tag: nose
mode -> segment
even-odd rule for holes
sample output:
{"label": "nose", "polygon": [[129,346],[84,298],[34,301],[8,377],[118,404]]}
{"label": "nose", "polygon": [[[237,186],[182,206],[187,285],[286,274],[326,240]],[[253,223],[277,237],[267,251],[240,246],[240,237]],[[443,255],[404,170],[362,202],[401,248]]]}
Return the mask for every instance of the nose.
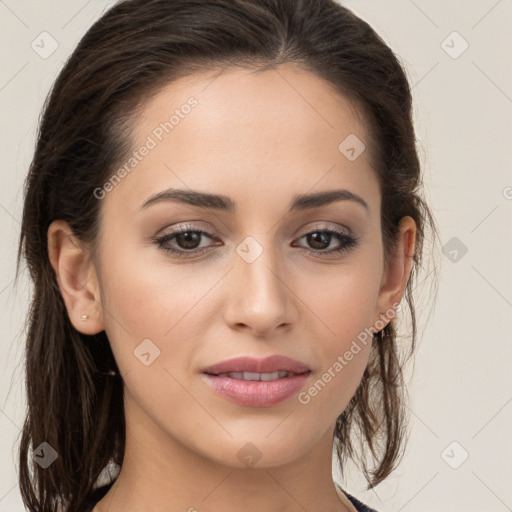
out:
{"label": "nose", "polygon": [[271,247],[272,240],[270,236],[262,235],[256,235],[248,238],[238,245],[234,258],[234,267],[230,273],[229,279],[228,302],[225,309],[225,320],[232,328],[240,330],[250,330],[255,336],[262,337],[271,336],[273,331],[277,329],[283,330],[291,327],[297,319],[296,297],[292,275],[283,257],[275,247]]}

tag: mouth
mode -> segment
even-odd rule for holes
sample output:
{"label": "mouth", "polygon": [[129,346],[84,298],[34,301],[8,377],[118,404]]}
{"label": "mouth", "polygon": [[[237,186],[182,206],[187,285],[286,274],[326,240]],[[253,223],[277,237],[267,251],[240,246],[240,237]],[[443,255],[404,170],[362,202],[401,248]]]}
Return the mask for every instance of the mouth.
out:
{"label": "mouth", "polygon": [[300,373],[285,371],[278,371],[269,373],[251,372],[226,372],[218,374],[203,372],[203,379],[206,385],[216,394],[227,400],[240,406],[259,408],[275,406],[291,398],[302,390],[309,379],[311,369]]}
{"label": "mouth", "polygon": [[238,357],[220,362],[202,369],[202,376],[205,383],[213,392],[227,400],[242,406],[257,407],[268,407],[276,405],[290,398],[306,385],[312,370],[302,362],[282,355],[274,355],[261,359],[245,356]]}

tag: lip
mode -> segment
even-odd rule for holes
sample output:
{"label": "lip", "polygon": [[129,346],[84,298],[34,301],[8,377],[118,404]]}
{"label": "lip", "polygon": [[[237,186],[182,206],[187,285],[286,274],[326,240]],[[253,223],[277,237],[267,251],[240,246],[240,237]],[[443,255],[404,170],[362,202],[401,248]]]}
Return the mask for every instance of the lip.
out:
{"label": "lip", "polygon": [[[215,392],[230,401],[242,405],[254,407],[267,407],[280,403],[296,393],[302,388],[311,373],[311,369],[305,364],[289,357],[278,355],[274,355],[261,359],[245,356],[234,358],[217,363],[203,369],[202,374],[203,381]],[[226,376],[219,376],[218,374],[233,372],[273,373],[279,371],[286,371],[294,374],[289,376],[269,381],[247,381]]]}
{"label": "lip", "polygon": [[236,379],[224,376],[220,376],[204,373],[202,375],[203,380],[217,393],[230,401],[241,405],[255,407],[267,407],[278,404],[298,392],[303,387],[311,372],[307,372],[269,381],[248,381]]}
{"label": "lip", "polygon": [[306,364],[288,357],[279,355],[273,355],[262,359],[259,359],[247,356],[238,357],[223,361],[203,369],[202,372],[208,374],[216,374],[233,372],[272,373],[278,371],[286,371],[300,374],[311,370]]}

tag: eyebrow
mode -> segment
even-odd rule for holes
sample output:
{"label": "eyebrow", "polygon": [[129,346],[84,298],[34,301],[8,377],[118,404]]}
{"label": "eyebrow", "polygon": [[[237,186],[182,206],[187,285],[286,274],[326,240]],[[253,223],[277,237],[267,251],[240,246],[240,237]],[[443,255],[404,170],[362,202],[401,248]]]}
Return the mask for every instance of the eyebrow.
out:
{"label": "eyebrow", "polygon": [[[144,202],[140,209],[145,209],[152,205],[165,201],[175,201],[202,208],[212,209],[234,213],[236,210],[236,203],[229,197],[222,195],[206,193],[192,190],[183,190],[171,188],[152,195]],[[352,201],[363,206],[368,211],[369,207],[365,200],[358,195],[346,189],[337,189],[333,190],[297,195],[293,197],[289,207],[289,212],[294,211],[298,211],[320,207],[339,201]]]}

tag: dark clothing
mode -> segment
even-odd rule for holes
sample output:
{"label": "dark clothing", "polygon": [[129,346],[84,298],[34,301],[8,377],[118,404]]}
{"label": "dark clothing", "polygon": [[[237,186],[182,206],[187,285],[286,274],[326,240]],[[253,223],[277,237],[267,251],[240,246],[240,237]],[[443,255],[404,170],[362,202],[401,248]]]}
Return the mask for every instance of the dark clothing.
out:
{"label": "dark clothing", "polygon": [[344,493],[351,502],[354,505],[358,512],[377,512],[376,510],[369,507],[345,491],[343,491]]}
{"label": "dark clothing", "polygon": [[96,505],[104,496],[108,491],[114,482],[113,481],[108,484],[102,486],[94,490],[90,500],[85,509],[84,512],[91,512]]}

